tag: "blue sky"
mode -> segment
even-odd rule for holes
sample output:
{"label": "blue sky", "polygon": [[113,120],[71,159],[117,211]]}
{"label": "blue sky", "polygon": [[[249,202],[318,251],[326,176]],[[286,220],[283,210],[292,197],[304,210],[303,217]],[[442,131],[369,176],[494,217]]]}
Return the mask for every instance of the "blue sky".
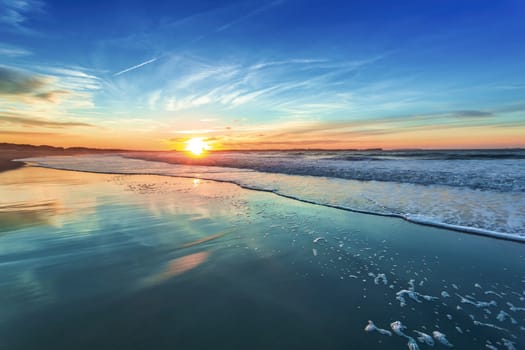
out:
{"label": "blue sky", "polygon": [[190,137],[204,137],[224,148],[349,147],[498,147],[525,146],[525,105],[525,2],[520,1],[218,1],[65,1],[0,0],[0,140],[68,145],[74,144],[159,149],[174,147]]}

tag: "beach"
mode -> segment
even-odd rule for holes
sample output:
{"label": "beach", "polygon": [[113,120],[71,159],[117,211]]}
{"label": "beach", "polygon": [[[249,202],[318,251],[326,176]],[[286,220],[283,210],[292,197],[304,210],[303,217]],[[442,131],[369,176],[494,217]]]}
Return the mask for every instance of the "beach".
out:
{"label": "beach", "polygon": [[[209,348],[406,349],[410,338],[417,339],[416,330],[430,335],[439,330],[455,348],[478,349],[490,345],[503,349],[525,345],[525,276],[521,267],[525,260],[522,244],[416,224],[397,218],[363,214],[302,202],[265,191],[245,189],[235,184],[197,178],[191,173],[181,176],[106,174],[48,169],[30,166],[0,174],[1,221],[0,248],[1,294],[0,346],[7,349],[54,348],[98,349],[131,348]],[[393,332],[390,324],[398,320],[407,327],[401,336],[364,331],[370,319],[377,327]],[[437,348],[445,346],[436,339]]]}
{"label": "beach", "polygon": [[86,1],[0,0],[0,350],[280,350],[512,350],[525,349],[525,224],[525,1],[270,1]]}

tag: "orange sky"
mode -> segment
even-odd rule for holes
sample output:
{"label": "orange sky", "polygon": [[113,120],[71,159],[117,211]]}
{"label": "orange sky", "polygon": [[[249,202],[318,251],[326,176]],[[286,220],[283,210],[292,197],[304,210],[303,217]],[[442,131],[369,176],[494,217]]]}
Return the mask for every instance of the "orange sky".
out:
{"label": "orange sky", "polygon": [[181,150],[185,148],[185,142],[192,137],[201,137],[211,146],[212,150],[231,149],[297,149],[301,148],[342,149],[382,148],[387,149],[410,148],[444,149],[457,148],[504,148],[525,147],[525,127],[501,127],[497,128],[479,127],[446,128],[438,129],[397,130],[390,132],[366,133],[344,130],[305,131],[299,127],[291,127],[287,130],[276,127],[257,133],[242,131],[237,133],[233,130],[223,134],[217,132],[209,133],[176,134],[169,132],[139,132],[124,129],[119,132],[104,129],[96,130],[67,130],[61,129],[43,132],[27,132],[5,133],[0,129],[0,141],[4,142],[67,147],[78,146],[97,148],[114,148],[138,150]]}

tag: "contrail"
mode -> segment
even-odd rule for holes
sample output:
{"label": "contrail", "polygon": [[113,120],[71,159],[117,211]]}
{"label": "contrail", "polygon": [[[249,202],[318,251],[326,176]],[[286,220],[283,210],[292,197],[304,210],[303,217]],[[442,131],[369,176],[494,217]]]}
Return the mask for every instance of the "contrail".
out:
{"label": "contrail", "polygon": [[149,60],[134,66],[128,68],[113,74],[113,76],[117,76],[130,71],[134,70],[143,66],[151,63],[156,61],[157,59],[158,58],[154,58]]}

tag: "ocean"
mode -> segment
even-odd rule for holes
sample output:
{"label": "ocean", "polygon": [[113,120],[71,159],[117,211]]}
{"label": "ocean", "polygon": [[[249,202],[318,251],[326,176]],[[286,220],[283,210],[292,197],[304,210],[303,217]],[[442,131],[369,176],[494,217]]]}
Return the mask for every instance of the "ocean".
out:
{"label": "ocean", "polygon": [[[525,240],[525,150],[464,150],[460,151],[360,151],[252,152],[220,152],[201,159],[190,159],[183,153],[144,153],[119,156],[105,156],[103,161],[97,156],[71,157],[58,157],[31,160],[40,165],[54,168],[101,172],[156,174],[175,176],[186,176],[231,182],[246,188],[273,192],[289,198],[360,212],[399,217],[409,221],[467,232],[501,237],[518,240]],[[142,162],[138,160],[131,161],[126,157],[139,157],[163,162]]]}
{"label": "ocean", "polygon": [[0,348],[5,349],[259,349],[426,349],[433,343],[435,348],[482,349],[521,349],[525,344],[525,253],[521,242],[524,232],[523,152],[519,151],[469,152],[268,152],[218,153],[194,162],[210,164],[197,166],[171,153],[157,153],[35,158],[26,160],[29,166],[0,174]]}

